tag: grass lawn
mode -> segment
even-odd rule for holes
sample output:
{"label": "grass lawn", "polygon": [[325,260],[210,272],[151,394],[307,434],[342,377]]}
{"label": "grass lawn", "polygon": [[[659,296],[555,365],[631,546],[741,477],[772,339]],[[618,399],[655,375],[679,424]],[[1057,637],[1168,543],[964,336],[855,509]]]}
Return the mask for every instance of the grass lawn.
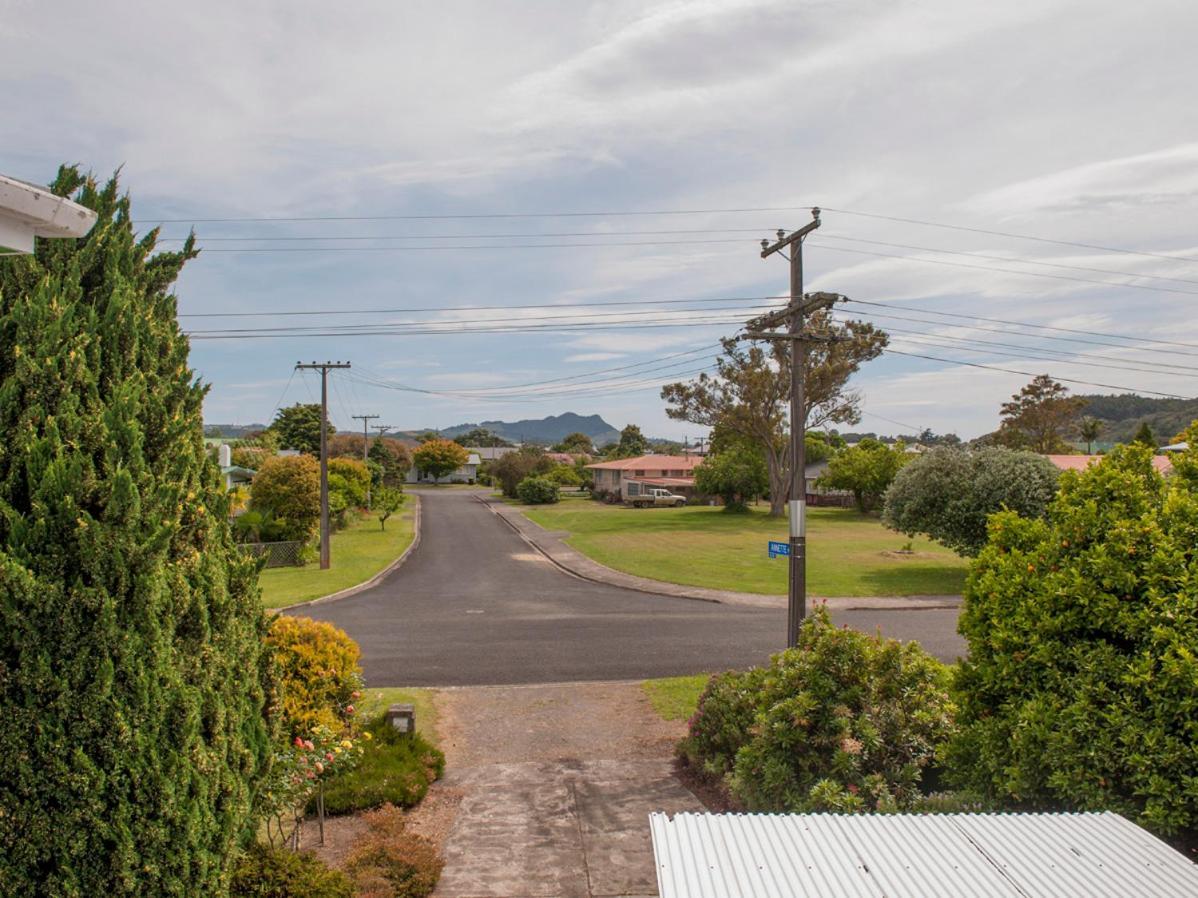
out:
{"label": "grass lawn", "polygon": [[437,729],[438,713],[433,698],[433,690],[422,688],[401,688],[397,687],[371,688],[367,685],[362,691],[362,697],[356,708],[359,719],[370,719],[384,711],[390,705],[396,703],[408,703],[414,706],[416,722],[416,731],[432,744],[438,744],[439,736]]}
{"label": "grass lawn", "polygon": [[651,704],[660,717],[665,720],[687,720],[695,713],[699,698],[709,679],[709,674],[695,675],[665,678],[644,681],[642,685]]}
{"label": "grass lawn", "polygon": [[414,498],[405,495],[404,506],[388,519],[385,530],[381,530],[376,515],[367,515],[352,521],[348,527],[331,535],[331,567],[323,572],[316,561],[302,566],[264,569],[259,576],[264,607],[268,609],[280,608],[330,594],[368,580],[398,557],[411,544],[414,533]]}
{"label": "grass lawn", "polygon": [[[690,506],[682,508],[634,509],[588,501],[569,501],[550,506],[520,507],[530,519],[549,530],[570,531],[569,544],[598,562],[624,572],[675,583],[764,594],[783,595],[787,589],[787,560],[767,558],[767,541],[787,539],[787,520],[770,518],[763,504],[746,514],[727,514],[720,507]],[[959,593],[963,589],[967,560],[925,538],[912,540],[913,555],[898,554],[909,539],[884,527],[876,518],[838,507],[808,509],[807,589],[815,596],[888,596]]]}

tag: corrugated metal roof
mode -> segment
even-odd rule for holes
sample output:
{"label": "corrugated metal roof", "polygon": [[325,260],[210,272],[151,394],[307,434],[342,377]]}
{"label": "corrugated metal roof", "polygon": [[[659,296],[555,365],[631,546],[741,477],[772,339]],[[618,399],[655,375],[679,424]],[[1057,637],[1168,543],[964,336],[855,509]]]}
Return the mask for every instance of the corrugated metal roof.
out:
{"label": "corrugated metal roof", "polygon": [[1109,812],[1078,814],[931,814],[854,815],[810,814],[779,815],[651,814],[650,823],[661,898],[1121,898],[1193,898],[1198,895],[1198,866],[1146,831],[1118,815]]}

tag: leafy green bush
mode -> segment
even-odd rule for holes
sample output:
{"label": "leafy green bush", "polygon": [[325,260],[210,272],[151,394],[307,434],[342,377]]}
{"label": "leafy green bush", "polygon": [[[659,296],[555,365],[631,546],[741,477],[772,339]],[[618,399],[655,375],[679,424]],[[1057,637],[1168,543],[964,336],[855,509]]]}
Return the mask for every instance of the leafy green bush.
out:
{"label": "leafy green bush", "polygon": [[363,729],[362,755],[352,770],[327,780],[324,788],[324,800],[327,813],[337,814],[372,808],[388,803],[404,807],[414,806],[422,800],[432,782],[444,773],[444,755],[417,733],[409,735],[397,732],[380,714]]}
{"label": "leafy green bush", "polygon": [[871,511],[879,506],[883,497],[901,468],[912,459],[901,443],[889,446],[871,438],[865,438],[853,447],[845,448],[831,457],[826,471],[818,480],[818,485],[822,488],[846,490],[852,493],[858,509],[863,512]]}
{"label": "leafy green bush", "polygon": [[986,523],[988,516],[1005,508],[1028,517],[1042,517],[1056,493],[1059,471],[1046,457],[1031,452],[992,447],[975,450],[939,446],[916,457],[898,472],[886,493],[882,519],[887,526],[911,536],[925,534],[963,555],[976,556],[987,541]]}
{"label": "leafy green bush", "polygon": [[251,484],[251,510],[271,514],[276,525],[278,538],[289,540],[307,540],[316,532],[320,514],[320,483],[318,462],[310,455],[278,456],[267,459],[258,471]]}
{"label": "leafy green bush", "polygon": [[278,615],[272,621],[266,642],[273,649],[278,678],[278,712],[286,739],[309,738],[317,727],[326,727],[334,733],[344,732],[355,709],[353,703],[359,697],[362,682],[359,664],[360,651],[358,645],[345,633],[329,623],[287,615]]}
{"label": "leafy green bush", "polygon": [[688,725],[688,734],[678,745],[679,753],[691,766],[702,770],[709,775],[721,777],[732,771],[737,752],[747,743],[762,700],[761,689],[766,673],[764,668],[754,668],[744,672],[729,671],[712,676],[700,697],[697,708]]}
{"label": "leafy green bush", "polygon": [[310,853],[253,844],[240,859],[234,871],[229,891],[230,898],[354,898],[353,884],[348,876],[327,866]]}
{"label": "leafy green bush", "polygon": [[775,655],[760,684],[760,706],[748,742],[738,751],[731,783],[733,793],[752,809],[784,811],[832,811],[885,810],[909,807],[921,797],[919,786],[922,773],[951,732],[953,708],[948,692],[948,670],[914,642],[904,643],[834,626],[822,606],[803,622],[796,647]]}
{"label": "leafy green bush", "polygon": [[547,473],[553,469],[554,463],[540,448],[528,446],[504,455],[490,464],[488,472],[492,482],[499,486],[504,496],[516,498],[519,484],[526,478]]}
{"label": "leafy green bush", "polygon": [[347,860],[346,869],[353,879],[357,898],[425,898],[433,892],[444,866],[430,842],[420,836],[406,832],[404,813],[395,806],[385,806],[365,815],[367,830],[354,847]]}
{"label": "leafy green bush", "polygon": [[559,488],[556,483],[546,477],[532,476],[521,481],[516,490],[517,496],[521,501],[527,504],[550,504],[558,502],[560,498]]}
{"label": "leafy green bush", "polygon": [[548,479],[559,486],[576,487],[582,486],[584,482],[584,477],[581,471],[575,466],[571,465],[559,464],[548,473]]}
{"label": "leafy green bush", "polygon": [[958,674],[962,728],[946,756],[954,778],[962,785],[1017,807],[1117,811],[1163,834],[1198,830],[1198,556],[1198,449],[1175,457],[1175,474],[1167,481],[1153,470],[1149,448],[1118,447],[1086,472],[1065,472],[1046,519],[1028,520],[1014,513],[1000,513],[990,520],[990,542],[976,560],[967,584],[960,627],[971,649]]}
{"label": "leafy green bush", "polygon": [[834,627],[824,608],[819,608],[802,624],[797,647],[773,656],[769,667],[741,673],[729,672],[712,677],[678,750],[689,763],[712,775],[724,775],[733,795],[756,811],[836,811],[885,810],[914,807],[924,798],[919,789],[922,774],[951,732],[953,708],[948,692],[948,670],[914,643],[901,643]]}
{"label": "leafy green bush", "polygon": [[334,493],[341,495],[347,508],[361,508],[366,506],[366,495],[371,483],[370,471],[366,464],[355,458],[342,457],[329,459],[328,472],[330,499]]}
{"label": "leafy green bush", "polygon": [[725,512],[743,512],[748,510],[747,501],[768,492],[769,487],[768,474],[762,451],[754,447],[739,445],[707,457],[695,470],[695,485],[698,492],[704,495],[718,495],[723,498]]}

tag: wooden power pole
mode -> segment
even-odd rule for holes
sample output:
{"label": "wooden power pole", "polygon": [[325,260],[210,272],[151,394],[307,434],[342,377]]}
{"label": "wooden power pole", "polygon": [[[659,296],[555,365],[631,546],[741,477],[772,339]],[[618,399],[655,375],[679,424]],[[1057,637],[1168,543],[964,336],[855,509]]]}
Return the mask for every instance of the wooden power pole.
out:
{"label": "wooden power pole", "polygon": [[[365,465],[368,461],[368,421],[382,417],[378,415],[364,415],[352,415],[351,418],[356,419],[361,419],[363,422],[363,435],[364,439],[363,450],[363,462]],[[368,510],[371,508],[371,493],[370,482],[368,479],[366,493],[366,506]]]}
{"label": "wooden power pole", "polygon": [[330,369],[349,369],[352,365],[348,362],[335,362],[327,361],[323,363],[296,363],[295,370],[314,369],[321,371],[321,413],[320,448],[320,569],[324,570],[330,568],[330,541],[327,464],[328,460],[328,449],[327,445],[328,429],[327,378]]}
{"label": "wooden power pole", "polygon": [[[828,341],[828,337],[807,333],[804,329],[807,316],[815,311],[828,308],[844,298],[838,294],[821,292],[803,295],[802,243],[805,237],[821,225],[819,207],[812,209],[812,222],[788,235],[779,229],[775,243],[763,239],[761,257],[765,258],[790,248],[790,301],[786,307],[748,322],[744,338],[760,340],[787,340],[791,347],[790,433],[791,478],[789,504],[789,571],[787,647],[797,645],[799,627],[807,612],[806,575],[805,430],[807,415],[805,388],[808,343]],[[769,331],[785,324],[789,326],[786,332]]]}

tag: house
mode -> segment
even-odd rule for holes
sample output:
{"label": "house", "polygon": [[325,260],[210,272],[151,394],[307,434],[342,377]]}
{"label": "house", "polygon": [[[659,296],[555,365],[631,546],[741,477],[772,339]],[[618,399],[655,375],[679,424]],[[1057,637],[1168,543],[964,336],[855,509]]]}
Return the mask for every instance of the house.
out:
{"label": "house", "polygon": [[444,478],[435,479],[430,475],[420,472],[414,465],[407,471],[406,482],[411,484],[444,482],[453,483],[476,483],[478,476],[478,469],[482,463],[477,449],[471,449],[466,463]]}
{"label": "house", "polygon": [[512,446],[506,446],[502,447],[466,447],[468,452],[475,454],[479,457],[480,462],[489,462],[497,460],[510,453],[518,451],[520,447]]}
{"label": "house", "polygon": [[594,473],[595,482],[594,489],[597,494],[619,495],[623,500],[629,496],[629,483],[636,483],[643,487],[664,488],[689,497],[694,494],[694,468],[702,463],[702,458],[694,456],[652,455],[589,464],[585,466]]}
{"label": "house", "polygon": [[853,507],[854,503],[853,495],[850,491],[823,487],[817,484],[818,478],[827,472],[829,465],[827,459],[819,462],[810,463],[805,466],[805,500],[809,506]]}
{"label": "house", "polygon": [[[1068,470],[1082,471],[1101,460],[1103,456],[1095,455],[1045,455],[1058,469],[1063,471]],[[1152,457],[1152,463],[1157,472],[1163,475],[1172,473],[1172,461],[1166,456],[1158,455]]]}
{"label": "house", "polygon": [[580,459],[589,462],[591,457],[585,454],[579,453],[551,452],[546,452],[545,455],[556,464],[572,466]]}
{"label": "house", "polygon": [[226,491],[230,491],[240,486],[250,484],[257,471],[232,464],[231,455],[231,447],[226,443],[222,443],[217,447],[218,461],[225,484]]}

